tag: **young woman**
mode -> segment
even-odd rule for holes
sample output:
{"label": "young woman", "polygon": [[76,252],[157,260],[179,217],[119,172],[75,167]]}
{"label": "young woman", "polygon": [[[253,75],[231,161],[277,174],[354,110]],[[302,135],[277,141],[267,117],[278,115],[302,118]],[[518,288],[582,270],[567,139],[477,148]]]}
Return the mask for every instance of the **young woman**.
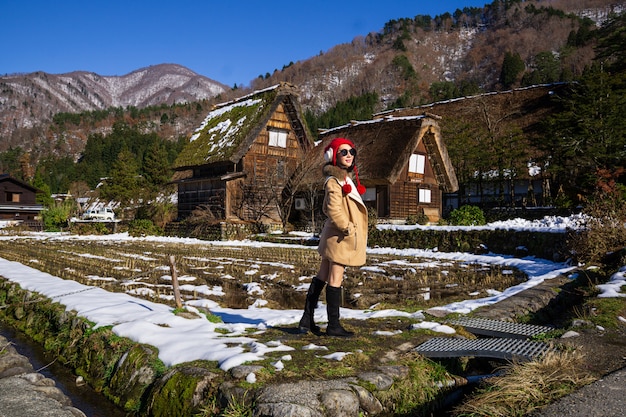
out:
{"label": "young woman", "polygon": [[[327,335],[345,337],[353,336],[353,332],[346,331],[339,322],[343,275],[346,266],[360,266],[366,263],[366,253],[368,226],[368,218],[367,209],[361,197],[365,192],[365,187],[361,185],[358,176],[358,171],[355,164],[357,153],[353,142],[345,138],[336,138],[323,150],[326,163],[322,171],[326,178],[323,211],[327,218],[321,234],[318,251],[322,258],[318,274],[312,281],[307,294],[304,311],[299,327],[301,332],[311,331],[318,334],[321,329],[314,322],[314,312],[322,290],[326,285],[326,296],[328,320]],[[356,184],[352,181],[352,173],[354,173]]]}

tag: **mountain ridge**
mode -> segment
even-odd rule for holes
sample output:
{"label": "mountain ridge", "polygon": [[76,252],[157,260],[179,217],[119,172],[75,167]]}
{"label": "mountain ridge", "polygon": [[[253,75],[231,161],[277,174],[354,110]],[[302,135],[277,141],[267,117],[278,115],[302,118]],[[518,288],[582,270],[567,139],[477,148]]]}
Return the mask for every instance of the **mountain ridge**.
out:
{"label": "mountain ridge", "polygon": [[159,64],[135,70],[123,76],[103,76],[92,72],[78,71],[62,74],[49,74],[41,71],[20,75],[11,75],[0,77],[0,136],[10,137],[15,129],[27,129],[50,122],[54,114],[62,112],[78,113],[86,111],[102,110],[111,107],[135,107],[139,108],[165,104],[173,104],[198,101],[210,99],[230,89],[225,85],[194,72],[187,68],[177,64]]}
{"label": "mountain ridge", "polygon": [[[128,109],[196,102],[193,109],[180,112],[162,110],[140,120],[126,114],[123,119],[130,123],[142,123],[142,131],[154,132],[169,139],[189,137],[206,111],[219,100],[224,101],[283,82],[298,86],[303,109],[319,115],[338,102],[368,92],[376,92],[380,100],[376,112],[395,107],[410,107],[434,101],[432,86],[437,83],[475,84],[483,91],[499,90],[499,77],[506,50],[519,51],[527,71],[536,69],[536,54],[547,52],[559,58],[561,66],[577,76],[594,58],[593,44],[569,49],[567,56],[559,57],[559,53],[568,45],[569,39],[581,26],[580,19],[590,19],[599,24],[612,12],[624,11],[624,4],[611,0],[541,1],[526,1],[508,8],[496,1],[482,8],[460,11],[423,23],[417,17],[394,20],[387,23],[383,31],[357,37],[350,43],[337,45],[324,53],[286,66],[251,81],[249,87],[233,89],[178,64],[160,64],[141,68],[124,75],[105,76],[86,71],[76,71],[65,74],[48,74],[42,71],[0,77],[0,152],[17,147],[43,154],[53,149],[58,154],[65,152],[77,157],[90,134],[110,132],[111,121],[60,128],[51,123],[57,113],[79,113],[113,108]],[[163,116],[167,116],[168,123],[163,123]]]}

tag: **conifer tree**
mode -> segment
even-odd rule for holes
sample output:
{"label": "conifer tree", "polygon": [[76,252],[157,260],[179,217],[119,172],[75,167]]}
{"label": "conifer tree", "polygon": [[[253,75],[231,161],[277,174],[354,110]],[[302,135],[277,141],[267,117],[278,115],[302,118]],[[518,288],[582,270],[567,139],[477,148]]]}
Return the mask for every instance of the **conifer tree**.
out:
{"label": "conifer tree", "polygon": [[118,202],[123,206],[127,206],[132,201],[136,198],[140,190],[139,169],[133,153],[128,148],[124,147],[118,155],[117,159],[113,164],[110,175],[101,189],[101,197]]}
{"label": "conifer tree", "polygon": [[500,80],[502,84],[505,89],[512,87],[518,79],[520,75],[525,69],[525,65],[519,53],[506,52],[502,66]]}
{"label": "conifer tree", "polygon": [[150,148],[146,152],[143,163],[143,167],[144,177],[147,185],[154,191],[168,182],[171,176],[171,172],[167,151],[161,142],[154,142]]}

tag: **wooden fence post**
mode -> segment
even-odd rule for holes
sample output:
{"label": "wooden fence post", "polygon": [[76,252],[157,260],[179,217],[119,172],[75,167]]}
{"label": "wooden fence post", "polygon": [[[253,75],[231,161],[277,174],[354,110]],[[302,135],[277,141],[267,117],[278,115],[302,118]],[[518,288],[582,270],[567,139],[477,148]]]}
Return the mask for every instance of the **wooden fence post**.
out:
{"label": "wooden fence post", "polygon": [[171,277],[172,277],[172,283],[175,300],[177,308],[182,308],[181,296],[180,293],[175,263],[175,259],[174,255],[170,255],[169,257]]}

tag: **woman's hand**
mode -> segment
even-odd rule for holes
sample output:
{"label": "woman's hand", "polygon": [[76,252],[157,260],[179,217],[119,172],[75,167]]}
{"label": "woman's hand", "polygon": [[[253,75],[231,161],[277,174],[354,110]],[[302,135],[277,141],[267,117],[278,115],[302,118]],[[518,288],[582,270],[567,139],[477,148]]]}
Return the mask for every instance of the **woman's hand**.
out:
{"label": "woman's hand", "polygon": [[354,223],[350,222],[349,222],[347,227],[344,232],[347,236],[351,236],[355,234],[356,230],[356,226]]}

